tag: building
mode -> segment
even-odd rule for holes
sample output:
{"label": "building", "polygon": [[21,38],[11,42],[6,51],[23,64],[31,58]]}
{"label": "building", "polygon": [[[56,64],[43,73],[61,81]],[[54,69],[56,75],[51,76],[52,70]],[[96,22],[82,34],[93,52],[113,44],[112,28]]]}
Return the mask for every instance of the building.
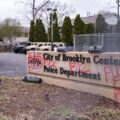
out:
{"label": "building", "polygon": [[[110,30],[111,28],[111,32],[115,32],[115,26],[117,23],[118,17],[117,19],[117,14],[109,12],[101,11],[97,14],[95,15],[90,15],[90,12],[89,14],[88,12],[86,17],[81,17],[81,19],[86,23],[84,24],[93,23],[95,25],[98,14],[102,14],[102,15],[105,19],[106,23],[107,21],[108,27]],[[74,24],[74,19],[71,19],[71,22],[73,26]],[[63,23],[61,22],[59,25],[59,27],[61,27]]]}
{"label": "building", "polygon": [[108,25],[116,25],[117,23],[118,18],[117,20],[117,14],[108,12],[101,12],[96,15],[92,15],[91,17],[90,13],[87,17],[82,17],[82,19],[85,23],[86,24],[91,23],[95,24],[96,22],[96,21],[98,14],[103,14],[101,15],[105,18],[105,22],[106,21]]}

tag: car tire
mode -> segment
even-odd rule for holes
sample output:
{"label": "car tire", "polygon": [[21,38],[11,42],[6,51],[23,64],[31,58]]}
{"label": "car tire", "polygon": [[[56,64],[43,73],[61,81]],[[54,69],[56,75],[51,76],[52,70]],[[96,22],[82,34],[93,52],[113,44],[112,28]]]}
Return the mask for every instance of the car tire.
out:
{"label": "car tire", "polygon": [[48,51],[48,49],[44,49],[44,51]]}
{"label": "car tire", "polygon": [[19,53],[24,53],[24,50],[23,49],[19,49],[18,52]]}

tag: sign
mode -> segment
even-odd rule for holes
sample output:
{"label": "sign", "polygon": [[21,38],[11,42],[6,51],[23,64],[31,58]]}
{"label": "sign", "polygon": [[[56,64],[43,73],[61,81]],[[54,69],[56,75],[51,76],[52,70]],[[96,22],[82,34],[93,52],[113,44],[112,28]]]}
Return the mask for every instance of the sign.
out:
{"label": "sign", "polygon": [[70,81],[84,82],[84,84],[91,84],[98,85],[99,87],[103,86],[101,87],[107,86],[105,87],[110,87],[115,90],[110,94],[113,94],[115,100],[118,100],[118,97],[120,100],[120,89],[119,91],[120,83],[120,55],[116,54],[97,54],[81,53],[75,52],[77,53],[70,52],[72,53],[67,53],[47,52],[35,52],[31,51],[33,52],[28,52],[28,73],[39,75],[42,76],[40,75],[48,76],[48,78],[53,77],[57,79],[58,78],[62,80],[62,79]]}

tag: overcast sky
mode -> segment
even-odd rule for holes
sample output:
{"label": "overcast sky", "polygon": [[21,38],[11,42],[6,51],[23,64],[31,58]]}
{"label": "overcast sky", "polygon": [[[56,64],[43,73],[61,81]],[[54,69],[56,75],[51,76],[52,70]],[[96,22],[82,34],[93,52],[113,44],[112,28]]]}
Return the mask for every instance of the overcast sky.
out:
{"label": "overcast sky", "polygon": [[[74,5],[72,6],[76,9],[76,13],[80,13],[82,17],[83,16],[86,16],[88,11],[89,12],[92,14],[99,12],[101,10],[111,11],[115,11],[116,13],[116,7],[115,9],[116,5],[116,0],[59,0],[60,1],[63,3],[69,4],[70,5]],[[59,1],[57,0],[55,0],[57,1]]]}
{"label": "overcast sky", "polygon": [[[115,7],[116,7],[116,0],[56,0],[54,1],[59,1],[63,3],[65,3],[69,5],[72,5],[74,9],[75,7],[76,11],[75,13],[70,16],[73,17],[77,14],[79,13],[82,17],[87,15],[87,12],[90,12],[91,16],[92,15],[100,11],[101,10],[112,11],[116,12],[117,11]],[[0,0],[1,1],[0,4],[0,20],[2,20],[8,17],[17,18],[19,19],[20,18],[19,9],[20,9],[18,5],[14,4],[17,3],[15,2],[20,0],[18,0]],[[41,1],[43,0],[38,0]]]}

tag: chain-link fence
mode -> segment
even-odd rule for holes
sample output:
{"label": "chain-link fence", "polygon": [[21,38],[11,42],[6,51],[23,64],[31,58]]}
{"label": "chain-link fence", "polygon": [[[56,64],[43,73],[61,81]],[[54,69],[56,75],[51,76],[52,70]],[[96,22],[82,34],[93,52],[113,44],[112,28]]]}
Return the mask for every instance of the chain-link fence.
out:
{"label": "chain-link fence", "polygon": [[102,34],[92,34],[78,35],[74,35],[74,51],[76,51],[87,52],[90,46],[102,46],[104,52],[120,52],[120,33],[106,33]]}

